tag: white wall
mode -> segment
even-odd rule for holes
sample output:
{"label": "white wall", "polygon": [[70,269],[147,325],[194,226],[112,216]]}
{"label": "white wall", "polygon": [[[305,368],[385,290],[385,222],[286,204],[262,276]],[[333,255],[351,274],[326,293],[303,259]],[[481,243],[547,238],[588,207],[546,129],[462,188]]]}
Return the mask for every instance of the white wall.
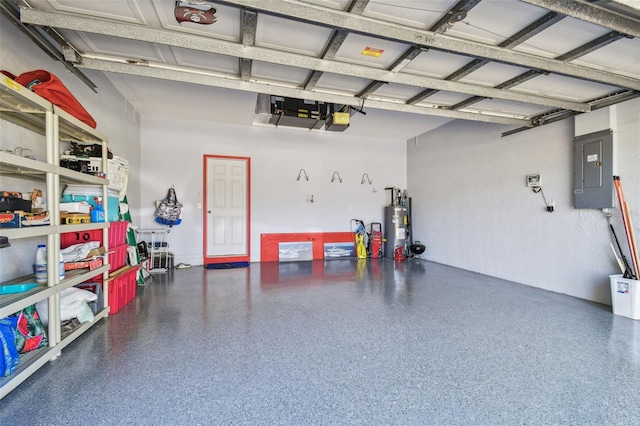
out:
{"label": "white wall", "polygon": [[[389,186],[406,187],[406,149],[404,140],[373,139],[352,137],[347,133],[319,133],[296,129],[261,127],[143,116],[141,130],[142,152],[142,227],[154,228],[153,216],[155,201],[164,197],[169,187],[174,184],[179,199],[185,206],[182,223],[170,230],[169,245],[177,263],[202,264],[203,212],[195,207],[203,201],[203,154],[251,157],[251,262],[260,261],[260,235],[264,233],[308,232],[335,232],[350,231],[350,219],[360,219],[366,222],[382,222],[382,211],[389,198],[384,188]],[[300,169],[306,170],[310,180],[296,180]],[[339,172],[343,182],[330,182],[334,171]],[[372,185],[360,183],[365,172],[372,179]],[[315,203],[306,202],[311,194]]]}
{"label": "white wall", "polygon": [[[97,129],[108,138],[110,148],[114,154],[128,160],[131,169],[127,199],[132,206],[133,221],[139,221],[140,190],[139,179],[140,151],[139,144],[139,116],[102,74],[89,71],[84,72],[96,85],[98,94],[93,91],[58,62],[53,60],[36,46],[3,16],[0,16],[0,69],[9,71],[16,75],[40,68],[54,73],[97,121]],[[38,239],[20,239],[11,242],[12,247],[0,250],[0,282],[18,276],[32,273],[32,264]],[[30,148],[38,159],[44,160],[45,156],[44,138],[32,132],[20,128],[10,123],[0,120],[0,148],[10,150],[18,146]],[[44,182],[17,180],[1,177],[0,186],[2,190],[30,191],[36,188],[44,188]]]}
{"label": "white wall", "polygon": [[[500,133],[509,129],[503,126],[456,121],[407,142],[408,188],[413,200],[413,219],[414,237],[427,245],[425,257],[434,261],[598,302],[610,304],[608,275],[619,271],[609,245],[610,238],[605,217],[600,210],[577,210],[573,208],[573,154],[574,120],[566,120],[502,138]],[[625,192],[635,220],[636,234],[640,234],[640,141],[640,99],[616,105],[617,127],[617,169],[623,181]],[[542,196],[525,187],[525,175],[541,172],[543,191],[548,201],[556,201],[556,212],[547,213]],[[619,237],[625,233],[619,225],[619,209],[613,211]]]}

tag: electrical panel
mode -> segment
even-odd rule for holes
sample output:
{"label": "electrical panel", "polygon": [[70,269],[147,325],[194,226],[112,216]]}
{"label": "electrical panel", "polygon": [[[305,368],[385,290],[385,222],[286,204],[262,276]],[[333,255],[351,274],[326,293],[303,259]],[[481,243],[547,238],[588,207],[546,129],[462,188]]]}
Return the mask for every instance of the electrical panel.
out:
{"label": "electrical panel", "polygon": [[613,162],[613,133],[611,129],[605,130],[575,137],[574,142],[574,205],[576,209],[598,209],[614,207]]}

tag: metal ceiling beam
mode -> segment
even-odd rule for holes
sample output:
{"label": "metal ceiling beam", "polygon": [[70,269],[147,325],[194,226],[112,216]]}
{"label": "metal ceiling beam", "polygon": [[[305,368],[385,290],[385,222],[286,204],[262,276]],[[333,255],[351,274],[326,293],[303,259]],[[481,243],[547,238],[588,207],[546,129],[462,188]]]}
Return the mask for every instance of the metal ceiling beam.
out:
{"label": "metal ceiling beam", "polygon": [[[498,46],[504,48],[513,48],[564,18],[565,17],[554,12],[550,12],[500,43]],[[445,80],[456,81],[475,71],[490,62],[488,59],[476,59],[456,71],[445,78]],[[419,99],[418,102],[436,93],[438,92],[433,92]]]}
{"label": "metal ceiling beam", "polygon": [[416,46],[411,46],[397,58],[395,62],[387,69],[394,72],[398,72],[405,67],[414,59],[418,56],[424,51],[427,50]]}
{"label": "metal ceiling beam", "polygon": [[640,37],[640,21],[605,8],[596,4],[582,0],[521,0],[527,3],[537,6],[604,27],[634,37]]}
{"label": "metal ceiling beam", "polygon": [[[631,90],[625,90],[616,92],[591,101],[593,111],[636,98],[640,97],[640,92]],[[533,121],[535,127],[548,124],[566,119],[576,115],[583,114],[576,112],[559,110],[555,110],[535,117],[532,121]],[[531,126],[517,128],[503,133],[502,132],[502,137],[508,136],[520,132],[531,129]]]}
{"label": "metal ceiling beam", "polygon": [[72,73],[75,75],[92,90],[97,93],[97,86],[85,75],[79,70],[75,68],[71,62],[66,59],[64,51],[62,51],[51,42],[51,34],[48,34],[50,28],[46,26],[39,28],[24,24],[20,19],[18,10],[14,4],[4,1],[0,1],[0,13],[4,16],[22,32],[28,37],[43,51],[51,58],[60,62]]}
{"label": "metal ceiling beam", "polygon": [[432,32],[408,27],[376,19],[351,14],[295,0],[262,0],[258,3],[254,0],[220,0],[219,2],[240,7],[247,6],[253,7],[260,11],[319,25],[346,29],[350,31],[391,40],[406,42],[410,44],[473,56],[534,69],[538,69],[578,78],[636,90],[640,90],[640,79],[630,77],[563,62],[526,53],[462,39]]}
{"label": "metal ceiling beam", "polygon": [[600,48],[620,39],[625,37],[625,35],[614,31],[606,34],[595,39],[572,50],[555,58],[558,60],[563,61],[572,61],[572,60],[585,55]]}
{"label": "metal ceiling beam", "polygon": [[449,81],[430,77],[403,73],[397,73],[366,66],[325,60],[298,54],[279,51],[253,46],[243,46],[237,43],[198,36],[189,34],[144,28],[139,26],[79,16],[28,9],[22,9],[22,19],[34,25],[49,25],[70,30],[100,34],[218,54],[279,64],[306,69],[328,72],[371,80],[464,93],[471,95],[503,99],[579,111],[589,111],[587,104],[504,90],[473,84]]}
{"label": "metal ceiling beam", "polygon": [[[306,99],[351,106],[359,108],[362,100],[355,97],[315,91],[307,91],[274,83],[244,82],[238,78],[224,77],[210,73],[206,73],[201,70],[170,69],[163,64],[155,64],[144,61],[139,63],[132,63],[85,58],[77,67],[107,72],[113,72],[123,74],[161,79],[207,86],[216,87],[302,99]],[[425,115],[520,126],[527,126],[531,124],[529,120],[488,114],[462,112],[436,108],[421,107],[395,102],[367,99],[367,108],[387,110]]]}
{"label": "metal ceiling beam", "polygon": [[352,1],[347,8],[346,11],[350,13],[355,14],[361,15],[364,11],[369,2],[369,0],[352,0]]}
{"label": "metal ceiling beam", "polygon": [[375,81],[370,84],[364,89],[355,96],[358,98],[366,98],[381,87],[388,83],[379,81]]}
{"label": "metal ceiling beam", "polygon": [[313,70],[308,75],[305,81],[301,87],[305,90],[310,90],[314,88],[317,84],[319,80],[322,76],[324,72]]}
{"label": "metal ceiling beam", "polygon": [[[531,70],[519,75],[496,86],[496,88],[507,89],[513,87],[538,76],[542,73],[536,70]],[[460,109],[488,98],[476,96],[467,99],[461,102],[450,107],[451,109],[456,110]]]}
{"label": "metal ceiling beam", "polygon": [[459,110],[464,108],[470,105],[486,99],[488,99],[487,98],[475,96],[462,101],[454,105],[450,106],[451,111],[452,110]]}
{"label": "metal ceiling beam", "polygon": [[[320,57],[320,58],[329,60],[333,59],[345,40],[348,34],[348,31],[338,29],[334,29],[328,43]],[[312,90],[324,73],[313,69],[308,75],[303,86],[304,90]],[[362,14],[369,2],[369,0],[353,0],[346,9],[347,12],[355,14]]]}
{"label": "metal ceiling beam", "polygon": [[423,91],[406,101],[407,104],[414,105],[425,99],[430,96],[438,92],[440,90],[434,89],[428,89]]}
{"label": "metal ceiling beam", "polygon": [[[246,8],[242,10],[241,20],[242,30],[242,44],[246,46],[251,46],[255,45],[255,40],[257,28],[257,12]],[[243,81],[247,81],[250,79],[252,70],[252,60],[250,59],[240,58],[240,76]]]}
{"label": "metal ceiling beam", "polygon": [[240,58],[240,76],[243,81],[247,81],[251,78],[253,61],[249,59]]}
{"label": "metal ceiling beam", "polygon": [[516,33],[499,44],[498,46],[504,48],[512,48],[522,43],[558,22],[564,18],[564,16],[555,12],[550,12]]}
{"label": "metal ceiling beam", "polygon": [[496,88],[505,89],[511,88],[524,82],[534,78],[544,73],[537,70],[530,70],[525,72],[496,86]]}
{"label": "metal ceiling beam", "polygon": [[[321,55],[320,58],[329,60],[333,59],[345,40],[348,34],[348,32],[344,30],[334,30],[331,35],[328,42]],[[321,77],[323,72],[315,70],[312,70],[308,75],[303,87],[305,90],[309,90],[313,89]]]}
{"label": "metal ceiling beam", "polygon": [[348,31],[340,30],[334,30],[327,44],[320,57],[323,59],[327,59],[329,60],[334,59],[338,51],[346,39],[348,35]]}

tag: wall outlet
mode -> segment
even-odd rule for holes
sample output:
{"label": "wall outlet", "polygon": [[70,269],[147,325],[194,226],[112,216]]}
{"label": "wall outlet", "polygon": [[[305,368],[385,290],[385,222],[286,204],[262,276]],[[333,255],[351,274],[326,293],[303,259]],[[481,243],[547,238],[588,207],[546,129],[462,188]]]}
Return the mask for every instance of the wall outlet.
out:
{"label": "wall outlet", "polygon": [[547,203],[547,207],[546,210],[551,213],[555,210],[555,202],[551,201]]}
{"label": "wall outlet", "polygon": [[534,188],[539,188],[541,185],[541,175],[539,174],[531,174],[526,176],[526,183],[527,187]]}

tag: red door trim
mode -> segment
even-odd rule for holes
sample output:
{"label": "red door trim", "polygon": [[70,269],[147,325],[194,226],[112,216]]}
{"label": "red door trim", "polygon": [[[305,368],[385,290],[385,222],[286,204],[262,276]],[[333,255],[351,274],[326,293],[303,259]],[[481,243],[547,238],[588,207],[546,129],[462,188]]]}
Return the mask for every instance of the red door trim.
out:
{"label": "red door trim", "polygon": [[[251,236],[251,220],[250,216],[251,208],[251,161],[250,157],[229,156],[219,155],[209,155],[205,154],[203,157],[203,242],[203,265],[212,264],[227,263],[250,262]],[[219,256],[207,257],[207,235],[208,231],[207,214],[207,184],[208,180],[207,171],[207,160],[211,158],[229,159],[240,160],[245,160],[247,163],[247,223],[247,254],[242,256]]]}

